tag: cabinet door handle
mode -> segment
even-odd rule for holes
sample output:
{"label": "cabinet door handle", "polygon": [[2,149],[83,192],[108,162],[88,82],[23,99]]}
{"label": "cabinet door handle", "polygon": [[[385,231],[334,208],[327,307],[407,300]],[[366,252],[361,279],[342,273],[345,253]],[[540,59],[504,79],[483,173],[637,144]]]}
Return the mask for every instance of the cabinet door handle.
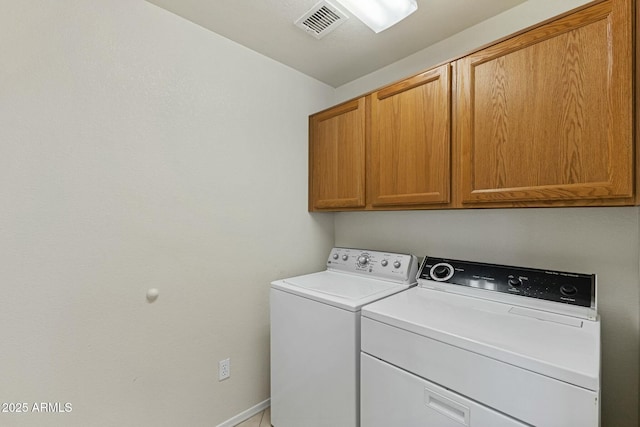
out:
{"label": "cabinet door handle", "polygon": [[425,387],[424,394],[425,404],[432,409],[456,421],[465,426],[469,426],[469,421],[470,409],[467,407],[449,398],[443,396]]}

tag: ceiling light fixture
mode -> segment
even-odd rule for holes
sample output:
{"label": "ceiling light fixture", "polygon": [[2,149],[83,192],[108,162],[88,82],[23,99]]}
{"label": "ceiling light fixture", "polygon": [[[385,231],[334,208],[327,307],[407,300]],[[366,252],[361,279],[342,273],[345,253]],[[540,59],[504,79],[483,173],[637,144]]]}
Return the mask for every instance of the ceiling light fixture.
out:
{"label": "ceiling light fixture", "polygon": [[417,5],[416,0],[337,0],[349,11],[368,26],[376,33],[378,33],[388,28],[402,20],[417,10]]}

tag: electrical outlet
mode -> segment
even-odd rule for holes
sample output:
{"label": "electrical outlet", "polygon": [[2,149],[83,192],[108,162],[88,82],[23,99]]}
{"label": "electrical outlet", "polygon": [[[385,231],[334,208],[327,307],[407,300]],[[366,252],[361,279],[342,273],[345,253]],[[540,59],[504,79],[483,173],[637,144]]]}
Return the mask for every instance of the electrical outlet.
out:
{"label": "electrical outlet", "polygon": [[229,378],[230,376],[230,358],[229,358],[219,361],[218,375],[219,381],[221,381]]}

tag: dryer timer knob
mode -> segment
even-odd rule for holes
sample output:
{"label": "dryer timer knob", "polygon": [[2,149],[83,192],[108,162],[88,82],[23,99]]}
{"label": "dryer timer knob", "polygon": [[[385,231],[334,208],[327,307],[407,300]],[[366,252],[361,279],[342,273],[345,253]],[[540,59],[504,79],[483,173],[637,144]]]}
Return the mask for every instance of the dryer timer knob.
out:
{"label": "dryer timer knob", "polygon": [[452,277],[453,273],[453,268],[450,264],[444,263],[440,263],[432,267],[430,273],[433,280],[438,281],[443,281],[447,280]]}

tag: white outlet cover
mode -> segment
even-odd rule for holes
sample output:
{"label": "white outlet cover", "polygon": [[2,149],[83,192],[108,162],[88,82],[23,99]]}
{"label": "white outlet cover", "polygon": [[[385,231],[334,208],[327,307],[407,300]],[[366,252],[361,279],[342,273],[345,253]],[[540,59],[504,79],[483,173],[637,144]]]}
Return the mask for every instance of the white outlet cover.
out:
{"label": "white outlet cover", "polygon": [[220,361],[219,362],[218,377],[219,381],[221,381],[229,378],[230,376],[230,359],[228,358]]}

